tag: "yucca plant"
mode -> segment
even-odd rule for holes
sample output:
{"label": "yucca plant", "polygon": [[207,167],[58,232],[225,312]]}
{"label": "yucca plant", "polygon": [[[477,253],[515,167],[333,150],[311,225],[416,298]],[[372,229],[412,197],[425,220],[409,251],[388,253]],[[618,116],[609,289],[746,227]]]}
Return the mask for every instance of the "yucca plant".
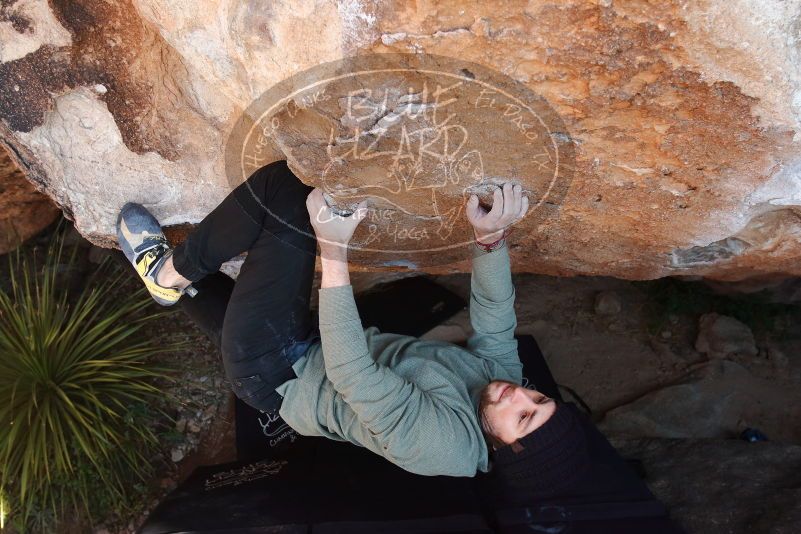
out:
{"label": "yucca plant", "polygon": [[96,519],[112,510],[124,510],[140,485],[152,474],[151,459],[158,441],[146,415],[160,393],[153,380],[165,376],[166,369],[148,363],[153,354],[178,349],[181,344],[156,345],[141,333],[143,328],[166,312],[151,313],[152,301],[144,290],[129,291],[126,295],[114,290],[133,272],[123,270],[107,257],[78,292],[68,290],[67,277],[75,271],[77,246],[66,252],[63,225],[59,225],[42,262],[19,250],[9,255],[9,290],[0,290],[0,482],[6,510],[18,530],[52,530],[64,517]]}

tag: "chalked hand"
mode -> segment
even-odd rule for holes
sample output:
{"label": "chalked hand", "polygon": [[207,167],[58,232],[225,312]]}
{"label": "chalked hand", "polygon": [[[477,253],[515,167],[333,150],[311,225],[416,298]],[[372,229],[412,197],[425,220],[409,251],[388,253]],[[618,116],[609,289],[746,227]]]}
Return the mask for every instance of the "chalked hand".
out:
{"label": "chalked hand", "polygon": [[362,200],[354,211],[347,215],[338,214],[326,201],[323,191],[316,187],[307,197],[306,204],[311,223],[321,247],[330,246],[344,247],[349,243],[357,226],[367,216],[367,199]]}
{"label": "chalked hand", "polygon": [[503,238],[505,230],[523,218],[528,209],[529,204],[528,197],[523,195],[522,188],[519,184],[514,184],[507,182],[501,187],[496,188],[493,194],[493,203],[489,212],[480,205],[478,197],[474,194],[469,197],[466,209],[467,218],[473,227],[476,239],[480,243],[491,243]]}

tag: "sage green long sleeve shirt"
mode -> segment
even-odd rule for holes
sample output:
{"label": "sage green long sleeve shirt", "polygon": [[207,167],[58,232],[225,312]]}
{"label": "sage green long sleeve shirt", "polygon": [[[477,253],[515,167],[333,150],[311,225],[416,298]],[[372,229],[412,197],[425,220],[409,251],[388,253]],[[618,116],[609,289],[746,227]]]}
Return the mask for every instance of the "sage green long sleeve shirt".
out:
{"label": "sage green long sleeve shirt", "polygon": [[515,291],[512,283],[507,246],[488,253],[472,245],[473,265],[471,279],[470,318],[474,332],[464,348],[450,343],[381,332],[374,326],[363,330],[350,285],[319,290],[319,324],[321,337],[293,367],[297,376],[276,389],[284,398],[279,414],[288,424],[303,436],[322,436],[363,446],[410,472],[428,475],[474,476],[478,470],[488,471],[488,451],[477,416],[481,390],[491,381],[498,379],[522,383],[522,368],[514,335],[516,320],[514,305]]}

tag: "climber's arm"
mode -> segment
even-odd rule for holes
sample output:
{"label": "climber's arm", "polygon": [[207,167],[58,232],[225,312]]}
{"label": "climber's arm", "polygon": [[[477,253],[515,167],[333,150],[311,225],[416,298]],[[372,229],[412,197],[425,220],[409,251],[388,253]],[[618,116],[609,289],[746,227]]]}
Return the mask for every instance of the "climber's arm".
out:
{"label": "climber's arm", "polygon": [[511,279],[507,246],[503,245],[498,249],[487,253],[473,245],[473,266],[471,278],[471,292],[469,305],[470,317],[473,332],[467,342],[467,347],[473,354],[499,364],[511,377],[492,376],[497,379],[504,378],[519,382],[522,378],[522,368],[517,349],[517,341],[514,336],[517,324],[514,306],[515,292]]}
{"label": "climber's arm", "polygon": [[[467,347],[473,353],[499,365],[516,381],[522,380],[522,367],[517,350],[517,341],[514,336],[517,323],[514,307],[515,291],[512,281],[509,255],[504,237],[508,228],[524,216],[528,208],[528,199],[523,195],[521,186],[508,183],[494,192],[492,209],[488,212],[479,205],[477,197],[473,196],[469,199],[466,212],[469,220],[473,226],[476,240],[471,246],[473,261],[471,280],[470,317],[473,333],[467,341]],[[493,247],[481,246],[494,243]]]}

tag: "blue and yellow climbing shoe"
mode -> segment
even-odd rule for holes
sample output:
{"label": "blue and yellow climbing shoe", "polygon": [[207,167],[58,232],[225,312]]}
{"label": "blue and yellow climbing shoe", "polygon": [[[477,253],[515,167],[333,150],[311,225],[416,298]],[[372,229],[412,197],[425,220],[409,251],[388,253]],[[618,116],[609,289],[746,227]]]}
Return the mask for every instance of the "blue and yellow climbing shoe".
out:
{"label": "blue and yellow climbing shoe", "polygon": [[162,306],[173,306],[185,292],[194,298],[198,291],[190,285],[185,288],[171,287],[164,287],[156,283],[156,278],[161,267],[173,252],[168,243],[157,220],[144,206],[134,203],[126,203],[120,211],[116,226],[118,240],[122,250],[139,275],[153,299]]}

